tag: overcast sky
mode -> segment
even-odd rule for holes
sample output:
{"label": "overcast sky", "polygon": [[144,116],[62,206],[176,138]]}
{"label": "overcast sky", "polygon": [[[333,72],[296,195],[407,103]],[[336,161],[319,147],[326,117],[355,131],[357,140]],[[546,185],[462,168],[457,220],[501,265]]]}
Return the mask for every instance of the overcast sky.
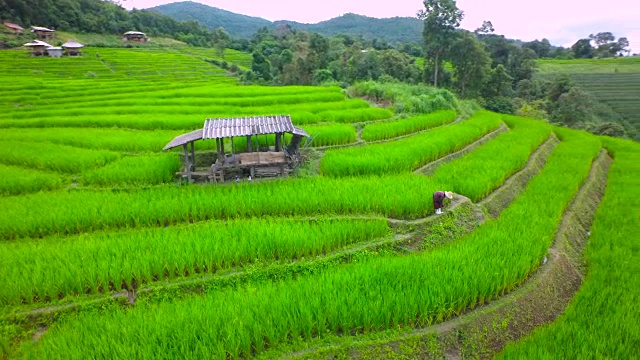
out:
{"label": "overcast sky", "polygon": [[[610,31],[617,37],[627,36],[634,52],[640,52],[640,5],[638,0],[609,0],[605,1],[581,0],[457,0],[458,7],[466,13],[461,27],[472,31],[480,26],[484,20],[491,20],[497,33],[513,38],[529,41],[536,39],[548,38],[554,45],[570,46],[578,39],[586,37],[591,33]],[[388,1],[372,0],[325,0],[319,1],[297,0],[198,0],[198,2],[237,13],[264,18],[272,21],[279,20],[290,20],[308,23],[314,23],[336,17],[348,12],[375,17],[414,16],[419,9],[423,7],[421,0],[394,0]],[[125,0],[122,5],[129,9],[134,8],[141,9],[177,1],[165,0]]]}

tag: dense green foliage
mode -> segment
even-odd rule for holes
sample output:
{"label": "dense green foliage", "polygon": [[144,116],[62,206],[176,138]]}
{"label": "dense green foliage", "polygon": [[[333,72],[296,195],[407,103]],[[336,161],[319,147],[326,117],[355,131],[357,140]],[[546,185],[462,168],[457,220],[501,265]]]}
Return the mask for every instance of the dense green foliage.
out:
{"label": "dense green foliage", "polygon": [[640,147],[635,143],[604,138],[605,147],[614,154],[614,162],[609,173],[606,193],[596,215],[586,253],[588,272],[584,285],[560,318],[550,326],[540,329],[521,342],[507,347],[501,357],[509,359],[534,358],[539,359],[604,357],[602,358],[633,358],[637,355],[640,332],[636,320],[640,315],[637,305],[640,286],[637,275],[640,270],[640,262],[637,242],[639,229],[638,217],[640,180]]}

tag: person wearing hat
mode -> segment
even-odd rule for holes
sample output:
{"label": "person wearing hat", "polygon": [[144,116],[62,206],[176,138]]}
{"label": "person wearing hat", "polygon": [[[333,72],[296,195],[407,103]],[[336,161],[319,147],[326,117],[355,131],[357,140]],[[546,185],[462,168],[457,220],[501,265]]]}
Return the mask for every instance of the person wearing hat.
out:
{"label": "person wearing hat", "polygon": [[436,210],[436,214],[442,214],[443,202],[445,197],[449,199],[453,199],[453,193],[448,191],[436,191],[433,196],[434,208]]}

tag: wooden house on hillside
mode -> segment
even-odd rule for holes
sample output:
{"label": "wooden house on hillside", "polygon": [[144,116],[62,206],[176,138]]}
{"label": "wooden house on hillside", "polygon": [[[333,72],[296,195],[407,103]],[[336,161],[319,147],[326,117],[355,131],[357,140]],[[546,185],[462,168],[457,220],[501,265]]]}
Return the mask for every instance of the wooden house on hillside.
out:
{"label": "wooden house on hillside", "polygon": [[138,42],[143,43],[148,42],[148,38],[147,38],[145,33],[136,31],[129,31],[123,34],[123,40],[125,41],[134,42]]}
{"label": "wooden house on hillside", "polygon": [[84,47],[84,45],[74,41],[68,41],[61,46],[64,51],[66,55],[72,56],[76,56],[80,55],[80,49]]}
{"label": "wooden house on hillside", "polygon": [[30,42],[22,45],[31,49],[32,55],[37,56],[44,56],[48,55],[47,49],[52,47],[53,46],[43,41],[37,40],[35,40]]}
{"label": "wooden house on hillside", "polygon": [[19,34],[23,33],[24,29],[20,26],[14,23],[6,22],[4,22],[3,25],[5,32],[13,33],[15,34]]}
{"label": "wooden house on hillside", "polygon": [[41,27],[33,26],[32,25],[31,32],[35,33],[38,39],[43,40],[49,40],[53,38],[55,32],[56,31],[45,27]]}
{"label": "wooden house on hillside", "polygon": [[[164,151],[177,147],[183,147],[185,171],[180,174],[191,181],[194,176],[217,182],[223,182],[228,178],[251,176],[251,178],[271,176],[281,176],[286,174],[290,167],[299,161],[299,152],[302,139],[310,136],[303,130],[292,125],[290,115],[279,115],[275,116],[262,116],[250,117],[206,119],[203,128],[176,137],[164,147]],[[204,171],[197,171],[194,147],[194,141],[213,139],[216,143],[216,155],[213,164],[202,169]],[[234,138],[246,139],[246,150],[242,152],[236,152]],[[274,146],[269,146],[268,136],[274,136]],[[225,151],[225,139],[229,140],[230,152]],[[285,133],[291,134],[290,141],[286,146]]]}

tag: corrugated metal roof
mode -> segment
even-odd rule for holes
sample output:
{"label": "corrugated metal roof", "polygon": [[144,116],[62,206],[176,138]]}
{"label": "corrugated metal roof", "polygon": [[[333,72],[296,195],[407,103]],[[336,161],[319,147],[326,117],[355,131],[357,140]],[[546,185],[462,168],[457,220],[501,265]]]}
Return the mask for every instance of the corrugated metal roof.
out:
{"label": "corrugated metal roof", "polygon": [[17,24],[12,23],[8,22],[4,22],[3,24],[7,27],[8,27],[12,29],[21,31],[24,30],[22,27]]}
{"label": "corrugated metal roof", "polygon": [[85,46],[77,42],[73,41],[69,41],[61,45],[64,48],[81,48]]}
{"label": "corrugated metal roof", "polygon": [[139,35],[146,36],[146,34],[142,32],[136,31],[128,31],[123,34],[124,35]]}
{"label": "corrugated metal roof", "polygon": [[272,115],[270,116],[261,116],[234,118],[224,118],[206,119],[202,130],[196,130],[186,134],[178,136],[165,146],[163,150],[166,150],[180,146],[196,140],[223,138],[280,133],[285,132],[301,136],[309,137],[309,135],[302,129],[293,126],[290,115]]}
{"label": "corrugated metal roof", "polygon": [[306,131],[300,128],[294,127],[294,129],[292,132],[292,134],[302,136],[309,138],[310,136]]}
{"label": "corrugated metal roof", "polygon": [[202,139],[203,131],[201,130],[196,130],[189,133],[181,135],[176,137],[163,148],[163,150],[168,150],[176,147],[181,146],[190,142]]}
{"label": "corrugated metal roof", "polygon": [[32,26],[31,29],[32,32],[38,31],[45,32],[54,32],[56,31],[45,27]]}
{"label": "corrugated metal roof", "polygon": [[269,134],[286,132],[290,133],[294,133],[295,129],[291,121],[290,115],[272,115],[270,116],[261,116],[234,118],[225,118],[207,119],[204,124],[203,131],[203,139],[211,139],[232,137]]}
{"label": "corrugated metal roof", "polygon": [[52,47],[53,46],[43,41],[38,40],[34,40],[30,42],[23,45],[23,46],[27,47],[42,46],[48,47]]}

